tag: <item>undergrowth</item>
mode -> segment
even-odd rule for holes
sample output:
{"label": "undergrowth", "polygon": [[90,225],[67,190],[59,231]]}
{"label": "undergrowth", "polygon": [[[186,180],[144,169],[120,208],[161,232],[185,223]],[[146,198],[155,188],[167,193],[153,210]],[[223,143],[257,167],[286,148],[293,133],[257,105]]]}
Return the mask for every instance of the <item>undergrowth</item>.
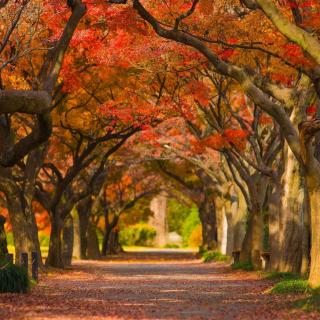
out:
{"label": "undergrowth", "polygon": [[240,262],[232,264],[232,269],[237,270],[253,271],[254,269],[253,264],[250,262]]}
{"label": "undergrowth", "polygon": [[207,251],[203,253],[202,254],[202,258],[203,262],[209,262],[213,261],[220,262],[227,262],[231,259],[227,256],[222,254],[222,253],[215,251]]}
{"label": "undergrowth", "polygon": [[310,287],[309,289],[307,280],[297,279],[293,279],[295,280],[283,280],[277,283],[270,291],[270,293],[277,294],[302,294],[310,292]]}
{"label": "undergrowth", "polygon": [[24,293],[28,292],[30,285],[29,279],[28,277],[27,270],[24,268],[5,261],[0,261],[0,293]]}

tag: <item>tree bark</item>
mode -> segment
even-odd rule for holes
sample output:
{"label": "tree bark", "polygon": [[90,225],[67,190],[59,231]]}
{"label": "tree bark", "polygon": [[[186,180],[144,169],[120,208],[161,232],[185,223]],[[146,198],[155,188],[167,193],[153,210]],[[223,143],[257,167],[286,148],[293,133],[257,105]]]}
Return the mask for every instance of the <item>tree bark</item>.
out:
{"label": "tree bark", "polygon": [[87,198],[83,200],[82,200],[77,207],[78,211],[79,220],[80,236],[80,249],[81,259],[86,259],[87,257],[88,237],[88,230],[90,213],[91,203],[92,202],[91,198]]}
{"label": "tree bark", "polygon": [[6,235],[4,227],[6,220],[1,214],[0,216],[0,260],[4,260],[5,259],[8,252],[7,245]]}
{"label": "tree bark", "polygon": [[233,208],[237,211],[236,212],[234,216],[234,242],[233,251],[239,251],[241,250],[245,235],[246,231],[246,226],[247,206],[245,200],[242,193],[238,189],[237,191],[237,199],[238,199],[236,208]]}
{"label": "tree bark", "polygon": [[314,140],[315,136],[320,130],[320,119],[313,119],[315,120],[305,121],[299,124],[301,153],[304,165],[307,190],[308,192],[310,208],[311,236],[311,258],[309,278],[308,282],[311,287],[314,288],[320,287],[320,216],[319,212],[320,208],[320,204],[319,200],[320,194],[320,164],[316,153]]}
{"label": "tree bark", "polygon": [[110,234],[108,244],[108,254],[118,254],[123,251],[119,241],[119,231],[114,229],[113,229]]}
{"label": "tree bark", "polygon": [[311,223],[312,227],[311,238],[311,259],[309,279],[309,285],[314,288],[315,288],[320,286],[320,213],[319,215],[320,209],[320,185],[313,186],[313,178],[307,176],[307,180],[311,180],[311,183],[309,185],[309,193],[311,213]]}
{"label": "tree bark", "polygon": [[309,196],[307,190],[305,190],[305,207],[303,219],[303,224],[302,245],[302,255],[301,270],[301,274],[304,275],[308,275],[310,267],[311,242],[311,234],[310,213],[310,201]]}
{"label": "tree bark", "polygon": [[101,258],[98,239],[95,226],[91,224],[90,223],[88,230],[88,241],[87,254],[87,258],[90,259],[96,260]]}
{"label": "tree bark", "polygon": [[74,207],[71,213],[73,221],[73,257],[76,259],[81,259],[81,246],[80,227],[79,216],[76,207]]}
{"label": "tree bark", "polygon": [[281,247],[279,266],[278,270],[284,272],[289,272],[300,273],[302,256],[302,248],[303,218],[305,207],[305,188],[303,175],[301,172],[300,166],[290,149],[288,147],[286,151],[285,169],[282,181],[282,186],[283,190],[282,193],[280,217],[280,249]]}
{"label": "tree bark", "polygon": [[49,248],[48,256],[46,260],[46,265],[52,267],[59,268],[63,268],[64,266],[62,256],[62,248],[61,235],[63,223],[64,222],[60,221],[59,216],[52,215],[51,222],[51,230]]}
{"label": "tree bark", "polygon": [[[38,230],[34,214],[33,209],[29,207],[23,208],[21,207],[21,203],[20,194],[15,192],[6,194],[7,205],[9,213],[10,220],[12,227],[15,249],[15,256],[20,257],[22,252],[27,252],[31,257],[31,252],[37,252],[39,256],[39,266],[42,266],[42,262],[40,246],[38,235]],[[17,262],[21,260],[18,257]]]}
{"label": "tree bark", "polygon": [[216,214],[216,210],[214,200],[209,194],[205,194],[205,198],[202,202],[199,207],[199,214],[202,227],[202,248],[205,250],[213,250],[217,249],[217,235]]}
{"label": "tree bark", "polygon": [[256,203],[252,205],[252,209],[248,210],[248,214],[247,229],[243,243],[240,255],[240,262],[244,263],[251,262],[255,269],[261,269],[262,264],[261,263],[261,255],[263,247],[263,217],[261,208],[259,204]]}
{"label": "tree bark", "polygon": [[279,182],[278,184],[274,185],[272,192],[269,198],[268,205],[268,218],[269,236],[268,243],[269,241],[270,261],[269,270],[277,271],[279,266],[280,254],[280,215],[281,193],[281,186]]}
{"label": "tree bark", "polygon": [[[102,256],[107,256],[105,255],[114,253],[111,247],[111,235],[114,229],[117,225],[119,220],[119,216],[115,214],[111,222],[109,222],[109,219],[106,215],[105,218],[105,230],[103,239],[102,250],[101,252]],[[108,213],[107,209],[105,215],[109,214]]]}
{"label": "tree bark", "polygon": [[72,261],[73,254],[74,240],[74,228],[73,219],[70,213],[65,219],[62,234],[63,234],[62,253],[63,263],[65,267],[71,265]]}
{"label": "tree bark", "polygon": [[252,262],[254,269],[259,269],[262,267],[261,254],[263,250],[264,225],[263,216],[263,205],[265,201],[269,184],[270,183],[269,178],[263,175],[259,172],[254,174],[254,175],[250,177],[250,181],[247,181],[248,191],[249,196],[251,205],[248,209],[247,228],[240,255],[240,262],[244,263],[248,262]]}

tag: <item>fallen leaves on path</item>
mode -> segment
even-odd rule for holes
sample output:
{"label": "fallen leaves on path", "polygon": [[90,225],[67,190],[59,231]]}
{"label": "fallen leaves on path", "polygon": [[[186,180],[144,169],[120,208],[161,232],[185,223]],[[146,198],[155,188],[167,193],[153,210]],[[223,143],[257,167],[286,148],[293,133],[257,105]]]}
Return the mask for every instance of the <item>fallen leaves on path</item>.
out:
{"label": "fallen leaves on path", "polygon": [[272,285],[270,281],[261,280],[257,274],[239,271],[232,271],[224,265],[216,263],[204,264],[192,256],[164,256],[160,254],[152,255],[146,253],[141,255],[130,254],[127,261],[125,256],[121,259],[105,261],[83,261],[75,263],[72,270],[58,271],[42,276],[39,285],[26,295],[5,294],[0,296],[0,319],[13,320],[63,320],[84,319],[89,320],[112,319],[220,319],[320,319],[319,314],[306,313],[290,308],[290,304],[299,297],[272,295],[263,293]]}

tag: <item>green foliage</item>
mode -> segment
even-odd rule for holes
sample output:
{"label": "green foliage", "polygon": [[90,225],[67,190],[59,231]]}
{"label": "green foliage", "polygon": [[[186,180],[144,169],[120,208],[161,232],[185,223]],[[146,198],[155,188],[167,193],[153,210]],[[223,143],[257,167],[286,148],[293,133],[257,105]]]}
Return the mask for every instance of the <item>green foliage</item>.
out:
{"label": "green foliage", "polygon": [[121,245],[128,246],[152,246],[153,243],[156,235],[156,230],[152,227],[146,224],[137,224],[128,227],[120,231],[120,241]]}
{"label": "green foliage", "polygon": [[0,293],[25,293],[28,291],[30,284],[27,272],[25,268],[3,261],[0,264]]}
{"label": "green foliage", "polygon": [[187,246],[189,242],[189,239],[193,231],[200,223],[199,215],[198,210],[195,206],[193,206],[189,214],[183,224],[182,228],[182,232],[183,244]]}
{"label": "green foliage", "polygon": [[9,233],[6,233],[7,242],[8,246],[14,246],[14,244],[13,233],[11,232],[7,232]]}
{"label": "green foliage", "polygon": [[288,272],[270,272],[265,275],[265,279],[268,280],[276,280],[280,281],[285,280],[296,280],[301,278],[299,274],[292,273]]}
{"label": "green foliage", "polygon": [[222,253],[214,251],[207,251],[202,254],[202,258],[203,262],[209,262],[214,261],[221,262],[225,262],[229,261],[230,258],[227,256],[222,254]]}
{"label": "green foliage", "polygon": [[284,280],[277,283],[270,291],[270,293],[277,294],[301,294],[305,293],[310,292],[310,288],[308,286],[308,280],[296,279],[294,280]]}
{"label": "green foliage", "polygon": [[190,208],[184,206],[174,199],[170,199],[168,202],[167,215],[168,222],[169,232],[176,232],[180,235],[182,235],[183,226],[184,222],[187,218],[190,213]]}
{"label": "green foliage", "polygon": [[241,269],[242,270],[249,271],[253,271],[254,269],[254,267],[252,263],[250,262],[242,262],[244,263],[238,262],[240,263],[235,263],[232,265],[232,269],[237,270]]}
{"label": "green foliage", "polygon": [[49,235],[46,234],[42,232],[39,232],[39,238],[40,246],[43,247],[48,247],[49,245],[50,239]]}
{"label": "green foliage", "polygon": [[179,245],[175,244],[167,244],[163,247],[165,248],[172,249],[176,249],[180,248]]}
{"label": "green foliage", "polygon": [[189,238],[188,242],[188,246],[194,248],[199,248],[202,244],[202,227],[199,223],[193,230]]}

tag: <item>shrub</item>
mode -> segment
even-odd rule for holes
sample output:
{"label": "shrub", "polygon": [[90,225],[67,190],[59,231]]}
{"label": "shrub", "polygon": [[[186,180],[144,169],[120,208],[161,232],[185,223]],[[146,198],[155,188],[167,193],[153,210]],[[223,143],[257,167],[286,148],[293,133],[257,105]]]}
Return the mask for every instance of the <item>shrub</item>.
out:
{"label": "shrub", "polygon": [[28,290],[30,285],[28,276],[27,271],[25,268],[6,262],[2,261],[0,264],[0,293],[26,293]]}
{"label": "shrub", "polygon": [[229,261],[230,258],[227,256],[222,254],[222,253],[214,251],[207,251],[203,253],[202,258],[203,262],[209,262],[214,261],[221,262],[225,262]]}
{"label": "shrub", "polygon": [[184,245],[186,245],[187,246],[189,242],[189,239],[193,231],[200,223],[200,222],[198,210],[194,205],[191,210],[188,216],[184,222],[182,228],[182,236]]}
{"label": "shrub", "polygon": [[295,279],[297,280],[284,280],[277,283],[270,291],[270,293],[279,294],[301,294],[305,293],[310,292],[310,289],[309,289],[307,280]]}
{"label": "shrub", "polygon": [[237,270],[241,269],[242,270],[249,271],[253,271],[254,269],[254,268],[251,262],[238,262],[240,263],[235,263],[232,265],[232,269]]}
{"label": "shrub", "polygon": [[120,241],[121,245],[132,246],[152,246],[153,243],[156,235],[156,230],[152,227],[148,225],[144,224],[137,224],[128,227],[120,231]]}
{"label": "shrub", "polygon": [[201,246],[202,242],[202,227],[199,223],[193,230],[188,240],[188,245],[191,247],[196,248]]}

